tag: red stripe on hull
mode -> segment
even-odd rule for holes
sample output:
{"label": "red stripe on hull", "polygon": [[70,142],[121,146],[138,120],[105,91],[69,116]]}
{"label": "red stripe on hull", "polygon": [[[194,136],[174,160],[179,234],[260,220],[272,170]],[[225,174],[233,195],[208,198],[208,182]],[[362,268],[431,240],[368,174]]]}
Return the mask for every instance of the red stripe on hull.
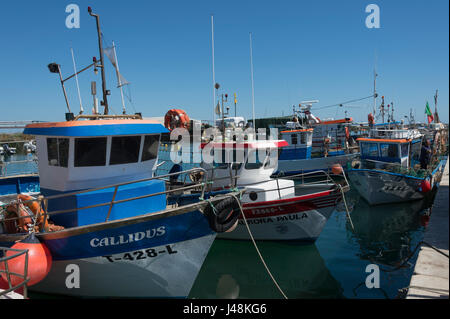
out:
{"label": "red stripe on hull", "polygon": [[305,211],[322,209],[323,208],[335,206],[339,198],[341,198],[341,194],[324,195],[321,201],[311,200],[298,200],[304,196],[291,198],[288,200],[284,200],[272,201],[248,204],[243,205],[245,217],[248,218],[259,218],[276,216],[296,213]]}

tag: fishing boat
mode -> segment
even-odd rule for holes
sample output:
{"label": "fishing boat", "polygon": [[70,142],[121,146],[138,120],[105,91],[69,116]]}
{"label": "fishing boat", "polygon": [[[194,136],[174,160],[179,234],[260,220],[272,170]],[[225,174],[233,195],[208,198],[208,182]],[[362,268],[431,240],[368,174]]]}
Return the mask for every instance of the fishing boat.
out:
{"label": "fishing boat", "polygon": [[[8,247],[27,238],[32,234],[38,241],[48,249],[52,262],[48,273],[43,280],[31,287],[33,291],[54,294],[95,297],[147,297],[182,298],[187,297],[206,256],[218,232],[228,230],[237,220],[237,214],[220,219],[221,211],[212,212],[211,207],[219,205],[238,211],[239,192],[210,195],[205,190],[206,184],[201,181],[177,190],[177,197],[188,196],[194,190],[197,198],[184,206],[170,199],[174,191],[166,188],[165,176],[154,176],[158,155],[160,136],[168,130],[159,123],[143,119],[140,114],[108,115],[108,106],[101,33],[99,26],[99,18],[89,7],[89,13],[97,19],[100,58],[90,65],[96,69],[101,67],[104,114],[78,115],[71,113],[67,97],[66,121],[27,124],[23,133],[35,136],[39,171],[39,176],[7,176],[0,179],[1,192],[0,201],[0,246]],[[53,63],[48,66],[51,72],[59,73],[64,93],[65,89],[59,64]],[[79,274],[79,283],[68,284],[71,270]],[[201,167],[184,173],[203,171]],[[220,229],[211,228],[211,224],[218,225]],[[33,192],[24,192],[32,188]]]}
{"label": "fishing boat", "polygon": [[317,101],[304,101],[300,105],[305,104],[305,106],[298,111],[294,111],[293,121],[285,123],[287,129],[280,132],[281,139],[286,140],[289,145],[281,150],[279,157],[278,167],[275,173],[277,175],[290,175],[308,172],[326,171],[331,172],[333,165],[339,165],[346,168],[347,162],[352,161],[358,155],[353,138],[350,135],[349,125],[353,122],[351,118],[322,121],[311,113],[311,105]]}
{"label": "fishing boat", "polygon": [[[244,216],[240,216],[235,229],[231,232],[222,232],[217,238],[246,240],[251,239],[246,225],[249,225],[251,235],[255,240],[308,241],[313,242],[318,238],[326,222],[338,203],[342,200],[343,193],[349,189],[344,174],[344,182],[338,184],[324,171],[320,172],[322,177],[312,182],[304,182],[296,185],[294,180],[310,177],[308,173],[295,175],[288,178],[271,178],[277,166],[278,152],[280,148],[288,146],[285,140],[267,140],[221,141],[219,136],[212,141],[199,144],[204,156],[200,165],[207,173],[206,179],[210,185],[210,189],[213,193],[235,188],[244,190],[241,200]],[[206,161],[205,156],[210,156],[211,161]]]}
{"label": "fishing boat", "polygon": [[357,139],[361,150],[360,160],[349,163],[347,173],[351,183],[368,203],[372,205],[411,201],[422,199],[432,190],[438,186],[447,160],[447,156],[438,152],[432,157],[432,161],[427,170],[421,169],[417,166],[421,147],[420,147],[423,136],[418,130],[405,128],[406,129],[372,129],[370,137]]}

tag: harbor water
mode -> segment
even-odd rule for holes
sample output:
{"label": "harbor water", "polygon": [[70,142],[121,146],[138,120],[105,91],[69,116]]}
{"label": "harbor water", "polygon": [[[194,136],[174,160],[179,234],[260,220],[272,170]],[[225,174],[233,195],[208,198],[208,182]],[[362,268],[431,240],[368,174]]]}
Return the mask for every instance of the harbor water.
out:
{"label": "harbor water", "polygon": [[[424,201],[420,201],[391,205],[369,206],[358,194],[355,190],[350,190],[346,195],[352,223],[348,219],[344,207],[338,206],[315,243],[257,241],[256,243],[264,260],[276,281],[288,298],[396,298],[399,294],[399,290],[408,286],[411,278],[417,257],[416,246],[422,240],[427,221],[428,208]],[[188,298],[283,298],[264,267],[251,240],[244,241],[216,239],[208,254],[199,274],[190,293]],[[380,288],[367,288],[365,279],[372,273],[365,268],[372,264],[379,265]],[[7,166],[7,174],[28,173],[36,169],[35,163],[18,163]],[[32,154],[18,154],[1,158],[4,163],[10,161],[22,161],[32,158]],[[53,297],[35,294],[31,291],[30,298]],[[414,252],[413,257],[404,262]]]}
{"label": "harbor water", "polygon": [[[266,264],[280,287],[288,298],[395,298],[399,296],[399,290],[408,286],[412,275],[417,255],[417,251],[401,268],[397,267],[408,258],[422,239],[427,219],[427,210],[423,201],[392,205],[386,205],[371,207],[353,190],[346,194],[347,201],[352,208],[351,217],[354,226],[353,230],[344,210],[340,211],[336,210],[328,221],[317,241],[312,244],[256,241],[256,243]],[[197,278],[189,298],[283,298],[265,269],[251,241],[233,241],[216,239]],[[373,272],[365,268],[373,263],[379,266],[379,288],[367,288],[365,279]]]}

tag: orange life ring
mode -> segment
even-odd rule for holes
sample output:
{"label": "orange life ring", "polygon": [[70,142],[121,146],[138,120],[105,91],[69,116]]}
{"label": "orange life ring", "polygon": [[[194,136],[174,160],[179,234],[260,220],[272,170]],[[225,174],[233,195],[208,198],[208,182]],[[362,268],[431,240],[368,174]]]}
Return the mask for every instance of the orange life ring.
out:
{"label": "orange life ring", "polygon": [[176,128],[184,128],[188,129],[189,128],[190,120],[189,116],[187,114],[184,110],[178,109],[170,109],[166,114],[164,118],[164,126],[171,131]]}

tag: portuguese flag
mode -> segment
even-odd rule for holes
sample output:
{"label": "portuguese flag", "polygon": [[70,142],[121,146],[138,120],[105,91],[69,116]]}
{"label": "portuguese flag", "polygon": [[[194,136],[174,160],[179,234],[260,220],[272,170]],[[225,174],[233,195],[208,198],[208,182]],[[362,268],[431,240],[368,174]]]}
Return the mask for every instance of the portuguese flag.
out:
{"label": "portuguese flag", "polygon": [[429,106],[428,101],[427,101],[425,110],[425,114],[427,114],[428,123],[431,123],[434,119],[434,118]]}

